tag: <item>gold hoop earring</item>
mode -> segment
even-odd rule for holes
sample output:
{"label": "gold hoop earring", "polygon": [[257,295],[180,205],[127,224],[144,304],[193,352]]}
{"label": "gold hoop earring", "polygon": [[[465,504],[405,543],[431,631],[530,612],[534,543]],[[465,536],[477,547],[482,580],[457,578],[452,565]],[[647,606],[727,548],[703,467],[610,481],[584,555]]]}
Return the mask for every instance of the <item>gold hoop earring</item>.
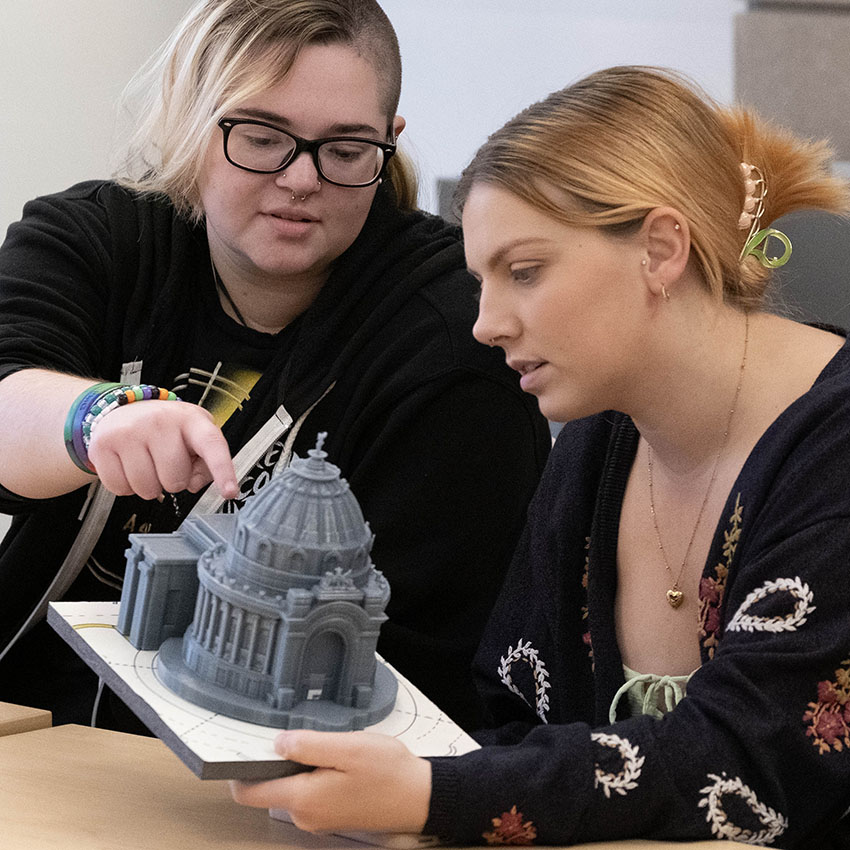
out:
{"label": "gold hoop earring", "polygon": [[665,301],[669,301],[670,300],[670,296],[666,289],[666,288],[663,284],[661,288],[662,294],[662,295]]}

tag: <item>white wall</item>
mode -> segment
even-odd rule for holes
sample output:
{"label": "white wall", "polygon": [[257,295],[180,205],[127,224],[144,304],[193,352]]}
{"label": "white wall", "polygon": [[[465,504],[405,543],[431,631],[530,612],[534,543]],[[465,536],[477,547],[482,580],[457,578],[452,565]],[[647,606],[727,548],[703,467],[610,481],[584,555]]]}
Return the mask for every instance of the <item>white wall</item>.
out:
{"label": "white wall", "polygon": [[79,180],[109,176],[116,100],[125,84],[169,32],[191,0],[0,0],[0,115],[3,121],[0,136],[0,236],[8,224],[17,218],[24,202],[38,194],[59,190]]}
{"label": "white wall", "polygon": [[[733,16],[746,8],[741,0],[497,0],[382,0],[382,5],[395,24],[402,49],[404,75],[401,113],[409,120],[404,143],[419,164],[425,188],[430,188],[436,178],[456,176],[486,137],[520,109],[592,71],[614,64],[646,64],[670,66],[688,74],[717,99],[729,102],[733,96]],[[434,199],[429,194],[423,204],[434,209]]]}
{"label": "white wall", "polygon": [[[398,30],[405,65],[404,88],[401,110],[410,123],[403,143],[419,163],[424,185],[423,205],[435,210],[434,179],[456,176],[487,134],[528,103],[594,69],[622,62],[668,65],[687,72],[722,101],[732,97],[732,17],[746,5],[741,0],[479,0],[384,0],[383,5]],[[189,6],[189,0],[0,0],[0,117],[0,235],[17,216],[24,201],[38,194],[61,189],[79,180],[110,174],[115,104],[124,84]]]}

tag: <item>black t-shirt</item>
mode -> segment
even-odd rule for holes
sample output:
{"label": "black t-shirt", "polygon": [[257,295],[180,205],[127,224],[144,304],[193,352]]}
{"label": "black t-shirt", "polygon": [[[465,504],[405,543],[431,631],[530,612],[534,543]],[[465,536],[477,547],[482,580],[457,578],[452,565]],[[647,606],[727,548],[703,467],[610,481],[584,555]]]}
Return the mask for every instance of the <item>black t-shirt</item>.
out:
{"label": "black t-shirt", "polygon": [[[209,411],[219,428],[231,418],[240,415],[242,405],[250,396],[260,376],[273,357],[293,344],[298,325],[297,319],[277,334],[267,334],[245,327],[223,313],[217,301],[217,296],[211,287],[200,292],[198,308],[202,313],[202,321],[196,323],[189,335],[178,367],[166,388],[175,392],[184,403],[199,404]],[[124,556],[130,533],[173,532],[188,514],[197,498],[197,493],[163,493],[163,500],[144,500],[137,496],[117,497],[104,530],[85,568],[64,598],[70,600],[109,600],[119,598],[125,563]],[[265,474],[264,458],[260,458],[255,469],[244,481],[254,481]],[[225,504],[224,511],[236,511],[244,504],[245,494]]]}

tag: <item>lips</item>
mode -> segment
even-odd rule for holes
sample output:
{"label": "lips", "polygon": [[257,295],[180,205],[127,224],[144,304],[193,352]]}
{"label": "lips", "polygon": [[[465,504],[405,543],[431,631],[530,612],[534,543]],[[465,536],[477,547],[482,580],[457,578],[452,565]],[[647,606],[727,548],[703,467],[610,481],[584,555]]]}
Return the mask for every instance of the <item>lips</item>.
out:
{"label": "lips", "polygon": [[546,361],[535,361],[511,360],[507,364],[513,369],[519,372],[523,376],[533,371],[542,365]]}
{"label": "lips", "polygon": [[316,216],[311,215],[301,210],[293,209],[286,209],[265,212],[265,215],[285,221],[302,222],[315,222],[319,220]]}
{"label": "lips", "polygon": [[520,385],[523,390],[527,392],[532,392],[542,379],[541,370],[548,363],[545,361],[534,361],[510,359],[507,364],[521,375],[520,381]]}
{"label": "lips", "polygon": [[263,213],[265,220],[269,223],[272,232],[278,238],[290,240],[299,240],[307,238],[314,233],[316,228],[319,224],[319,219],[301,210],[286,209]]}

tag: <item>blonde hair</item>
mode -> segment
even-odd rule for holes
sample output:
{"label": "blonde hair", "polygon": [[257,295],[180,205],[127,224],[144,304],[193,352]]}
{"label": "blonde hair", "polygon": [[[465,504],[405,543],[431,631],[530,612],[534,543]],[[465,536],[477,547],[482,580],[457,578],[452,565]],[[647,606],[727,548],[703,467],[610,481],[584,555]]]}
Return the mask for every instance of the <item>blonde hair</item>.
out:
{"label": "blonde hair", "polygon": [[[138,100],[139,120],[128,143],[126,160],[115,178],[129,189],[168,197],[180,212],[197,221],[203,216],[198,187],[204,156],[218,120],[235,106],[283,81],[301,49],[313,44],[349,44],[375,68],[381,82],[380,96],[390,128],[397,109],[401,83],[401,62],[397,39],[390,21],[375,0],[197,0],[168,39],[131,82],[125,98]],[[399,152],[389,161],[388,172],[400,206],[410,209],[416,205],[417,187],[413,166],[403,153]]]}
{"label": "blonde hair", "polygon": [[710,292],[743,309],[762,305],[771,272],[751,256],[739,259],[748,233],[737,226],[746,195],[740,164],[746,162],[759,167],[768,187],[761,227],[794,210],[810,207],[845,214],[850,206],[847,183],[829,174],[830,151],[824,142],[806,142],[744,110],[721,108],[687,78],[666,69],[624,65],[597,72],[525,109],[488,139],[463,173],[455,197],[459,210],[473,185],[479,181],[499,185],[550,216],[572,226],[602,227],[614,234],[635,231],[651,208],[672,205],[689,220],[693,263]]}

